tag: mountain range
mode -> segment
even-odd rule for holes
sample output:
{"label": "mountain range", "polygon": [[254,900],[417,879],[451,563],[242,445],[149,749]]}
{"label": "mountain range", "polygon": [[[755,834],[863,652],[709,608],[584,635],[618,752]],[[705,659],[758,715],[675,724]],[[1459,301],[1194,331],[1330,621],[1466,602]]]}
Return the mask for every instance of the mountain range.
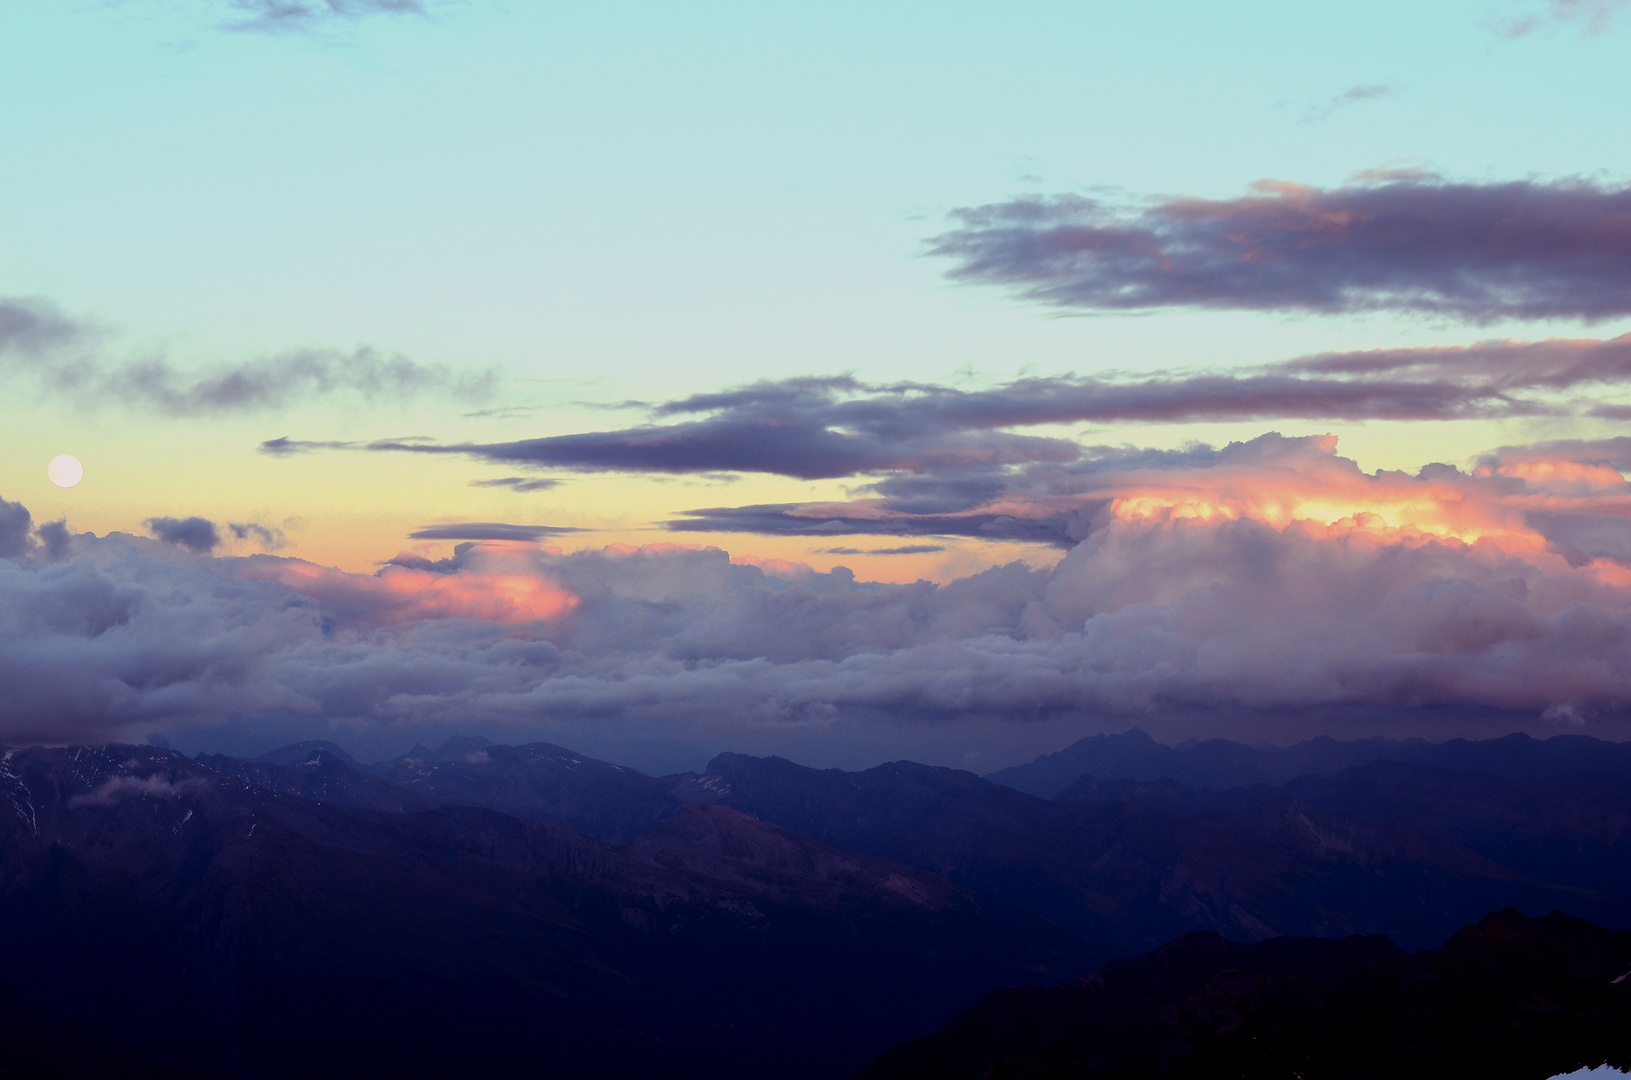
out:
{"label": "mountain range", "polygon": [[1456,933],[1441,949],[1409,955],[1382,936],[1358,936],[1335,940],[1282,937],[1245,945],[1208,933],[1185,934],[1165,947],[1065,985],[998,990],[955,1019],[938,1035],[898,1047],[872,1064],[859,1080],[1127,1080],[1158,1075],[1173,1078],[1251,1077],[1255,1080],[1426,1080],[1448,1076],[1549,1077],[1605,1064],[1631,1069],[1631,980],[1631,932],[1614,933],[1557,913],[1536,920],[1506,909]]}
{"label": "mountain range", "polygon": [[1365,758],[1330,772],[1229,786],[1219,761],[1285,763],[1287,750],[1164,747],[1132,732],[1071,747],[1080,759],[1145,763],[1139,777],[1076,775],[1046,798],[963,771],[898,761],[860,772],[812,769],[781,759],[722,753],[702,772],[655,777],[544,743],[509,747],[471,738],[365,766],[331,743],[302,743],[249,760],[136,746],[19,748],[0,757],[0,1029],[12,1051],[9,1075],[392,1076],[465,1075],[843,1077],[899,1042],[926,1036],[985,994],[1005,986],[1058,984],[1199,932],[1242,945],[1284,938],[1382,940],[1393,950],[1433,950],[1489,912],[1510,908],[1631,930],[1631,777],[1618,768],[1626,747],[1577,738],[1388,746],[1410,753],[1366,757],[1382,743],[1319,745],[1325,762]]}

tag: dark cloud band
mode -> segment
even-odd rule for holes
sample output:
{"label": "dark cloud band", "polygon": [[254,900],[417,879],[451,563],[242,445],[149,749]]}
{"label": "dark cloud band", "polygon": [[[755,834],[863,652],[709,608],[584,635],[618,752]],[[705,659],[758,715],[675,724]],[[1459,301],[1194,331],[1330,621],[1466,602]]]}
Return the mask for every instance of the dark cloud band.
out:
{"label": "dark cloud band", "polygon": [[[341,449],[466,456],[495,463],[571,470],[670,473],[762,472],[809,480],[865,475],[972,474],[1041,464],[1066,465],[1079,459],[1083,448],[1070,438],[1023,434],[1009,429],[1047,425],[1294,419],[1317,420],[1445,420],[1565,415],[1578,408],[1557,395],[1583,387],[1618,388],[1631,383],[1631,335],[1605,340],[1487,341],[1468,346],[1401,349],[1319,355],[1237,372],[1166,373],[1138,378],[1064,376],[1024,379],[981,391],[925,384],[870,385],[852,378],[788,379],[684,398],[651,407],[653,422],[637,427],[503,442],[442,444],[419,438],[356,442],[304,441],[281,437],[262,442],[260,451],[275,456]],[[557,482],[509,477],[477,483],[531,491]]]}
{"label": "dark cloud band", "polygon": [[1631,187],[1608,187],[1580,181],[1455,184],[1432,176],[1398,176],[1331,189],[1264,181],[1236,199],[1170,198],[1131,207],[1073,195],[1021,198],[957,211],[957,227],[932,239],[929,253],[953,260],[952,279],[1011,288],[1027,300],[1080,311],[1124,311],[1174,307],[1329,313],[1386,310],[1428,314],[1479,323],[1508,318],[1599,320],[1631,313]]}

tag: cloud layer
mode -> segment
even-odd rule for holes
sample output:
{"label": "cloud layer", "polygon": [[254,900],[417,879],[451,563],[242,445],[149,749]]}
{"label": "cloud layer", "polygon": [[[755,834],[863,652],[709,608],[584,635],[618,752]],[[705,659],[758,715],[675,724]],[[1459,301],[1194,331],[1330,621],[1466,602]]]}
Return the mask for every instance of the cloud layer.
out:
{"label": "cloud layer", "polygon": [[954,721],[987,725],[994,746],[1013,723],[1079,717],[1216,716],[1361,708],[1407,717],[1448,710],[1539,722],[1542,715],[1608,722],[1631,704],[1631,489],[1614,466],[1629,453],[1619,442],[1500,448],[1470,473],[1439,464],[1414,475],[1362,472],[1325,437],[1264,436],[1246,443],[1174,453],[1120,451],[1077,476],[1077,490],[1004,494],[1012,521],[1068,520],[1072,546],[1052,570],[1006,565],[946,584],[882,585],[790,564],[741,565],[718,549],[659,545],[564,554],[527,545],[471,543],[440,563],[406,555],[368,576],[273,556],[214,557],[135,536],[75,537],[70,559],[48,562],[35,529],[0,562],[0,737],[104,740],[167,728],[310,721],[407,733],[428,724],[498,733],[556,723],[656,724],[676,737],[820,739],[822,733]]}
{"label": "cloud layer", "polygon": [[1548,25],[1563,24],[1579,24],[1584,35],[1591,36],[1606,31],[1614,19],[1626,5],[1627,0],[1545,0],[1538,7],[1512,20],[1503,28],[1506,36],[1513,38],[1526,36]]}
{"label": "cloud layer", "polygon": [[229,6],[241,16],[229,25],[231,29],[264,32],[304,32],[330,21],[384,15],[425,14],[425,5],[419,0],[229,0]]}
{"label": "cloud layer", "polygon": [[442,365],[425,364],[363,346],[352,350],[296,349],[250,360],[195,369],[179,367],[163,354],[111,360],[105,336],[97,327],[70,317],[46,300],[0,298],[0,377],[31,380],[45,392],[89,409],[112,405],[141,408],[170,417],[227,415],[276,410],[330,396],[347,395],[368,402],[398,402],[433,391],[466,401],[487,400],[500,379],[496,369],[462,373]]}
{"label": "cloud layer", "polygon": [[1486,323],[1502,318],[1601,320],[1631,313],[1631,189],[1577,181],[1456,184],[1433,176],[1405,175],[1325,189],[1278,181],[1259,181],[1247,195],[1233,199],[1171,198],[1124,206],[1081,196],[1028,197],[956,211],[957,227],[932,239],[930,253],[953,260],[952,279],[1011,288],[1026,300],[1079,311],[1125,311],[1175,307],[1328,313],[1392,310]]}
{"label": "cloud layer", "polygon": [[[792,379],[691,396],[654,406],[649,423],[630,428],[493,443],[443,444],[420,439],[365,442],[302,441],[283,436],[261,443],[262,452],[275,456],[342,450],[465,456],[496,463],[577,470],[676,473],[762,472],[809,480],[884,474],[978,475],[1046,464],[1063,467],[1084,459],[1084,448],[1070,438],[1015,432],[1014,428],[1081,423],[1296,419],[1331,420],[1442,420],[1593,413],[1606,416],[1626,406],[1600,404],[1595,396],[1622,392],[1631,382],[1631,334],[1611,339],[1492,340],[1469,345],[1326,354],[1231,372],[1172,372],[1116,377],[1062,376],[1024,379],[981,391],[926,384],[869,384],[850,377]],[[509,477],[480,483],[523,490],[558,482]],[[1594,399],[1582,401],[1567,396],[1590,391]]]}

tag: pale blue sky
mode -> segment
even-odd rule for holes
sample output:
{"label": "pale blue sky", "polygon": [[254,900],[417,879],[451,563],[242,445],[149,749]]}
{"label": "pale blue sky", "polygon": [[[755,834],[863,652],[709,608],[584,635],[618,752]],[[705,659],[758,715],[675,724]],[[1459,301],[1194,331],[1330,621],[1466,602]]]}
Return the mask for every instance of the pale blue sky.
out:
{"label": "pale blue sky", "polygon": [[[766,375],[863,368],[893,375],[941,376],[967,364],[991,372],[1267,358],[1309,347],[1469,335],[1413,323],[1222,315],[1049,321],[1001,296],[947,285],[919,249],[949,209],[1025,191],[1107,185],[1138,193],[1230,195],[1260,176],[1323,184],[1392,160],[1413,159],[1466,179],[1631,174],[1623,27],[1593,36],[1562,24],[1511,41],[1497,27],[1528,8],[1481,3],[1403,4],[904,4],[443,4],[429,17],[328,22],[307,35],[223,32],[227,4],[126,0],[114,4],[6,5],[0,18],[0,142],[10,166],[0,172],[0,293],[45,296],[134,333],[206,352],[363,341],[453,363],[502,363],[543,376],[590,365],[647,384],[685,366],[684,387]],[[1316,115],[1335,96],[1366,85],[1391,92]]]}
{"label": "pale blue sky", "polygon": [[[427,17],[327,19],[300,33],[236,32],[228,0],[114,0],[0,6],[0,296],[41,296],[105,327],[110,354],[207,365],[298,347],[349,348],[360,343],[455,367],[500,364],[513,380],[505,393],[545,409],[528,419],[471,420],[435,402],[389,413],[323,403],[260,419],[166,424],[108,409],[91,420],[64,406],[13,398],[0,460],[9,489],[102,529],[152,503],[133,478],[182,476],[208,513],[232,485],[186,471],[199,456],[256,471],[253,446],[267,436],[509,438],[613,423],[573,402],[685,394],[767,377],[854,371],[869,377],[995,382],[1020,373],[1257,363],[1320,350],[1578,332],[1574,325],[1467,327],[1385,315],[1338,317],[1221,313],[1059,318],[995,291],[952,284],[922,249],[952,209],[1023,193],[1089,190],[1231,196],[1263,176],[1334,185],[1358,170],[1409,160],[1462,180],[1629,176],[1627,18],[1594,35],[1581,23],[1550,22],[1517,39],[1501,29],[1546,6],[1502,1],[1327,6],[1298,3],[527,4],[471,0],[433,4]],[[1560,434],[1540,427],[1412,428],[1408,435],[1378,425],[1327,425],[1368,468],[1465,458],[1500,441]],[[34,476],[45,433],[62,435],[50,448],[118,458],[129,506],[100,516],[89,487],[69,505]],[[1253,437],[1262,423],[1111,430],[1092,437],[1152,444]],[[450,514],[512,514],[503,494],[449,491]],[[324,510],[270,497],[234,512],[321,516]],[[1355,88],[1386,88],[1344,104]]]}

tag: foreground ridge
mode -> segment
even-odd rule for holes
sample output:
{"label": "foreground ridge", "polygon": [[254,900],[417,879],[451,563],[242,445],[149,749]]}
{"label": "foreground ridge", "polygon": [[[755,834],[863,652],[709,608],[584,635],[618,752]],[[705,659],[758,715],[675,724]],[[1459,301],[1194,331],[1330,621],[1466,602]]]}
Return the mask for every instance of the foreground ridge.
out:
{"label": "foreground ridge", "polygon": [[935,1035],[894,1048],[861,1073],[861,1080],[1018,1080],[1120,1080],[1143,1076],[1339,1079],[1471,1076],[1542,1080],[1586,1066],[1631,1067],[1631,932],[1614,932],[1556,912],[1539,919],[1505,909],[1459,931],[1439,950],[1408,955],[1382,936],[1355,936],[1337,941],[1283,937],[1242,945],[1205,932],[1187,934],[1159,949],[1062,986],[1014,988],[993,992]]}

